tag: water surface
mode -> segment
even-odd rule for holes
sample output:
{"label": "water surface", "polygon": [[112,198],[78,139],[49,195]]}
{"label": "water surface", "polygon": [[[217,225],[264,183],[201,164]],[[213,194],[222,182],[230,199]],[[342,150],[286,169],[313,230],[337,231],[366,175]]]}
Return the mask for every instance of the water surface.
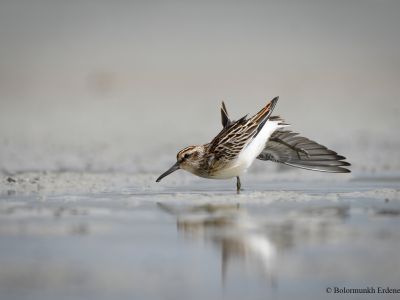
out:
{"label": "water surface", "polygon": [[[178,187],[166,186],[156,190],[144,190],[131,184],[121,189],[104,192],[69,193],[42,195],[38,193],[11,193],[0,197],[0,298],[5,299],[262,299],[286,299],[333,298],[325,290],[330,287],[365,288],[369,286],[400,288],[400,262],[397,258],[400,244],[400,202],[398,181],[383,180],[379,181],[355,180],[337,183],[272,182],[268,183],[251,180],[241,194],[237,195],[223,182],[202,181]],[[364,298],[363,294],[353,295],[353,299]],[[384,295],[385,299],[398,296]]]}

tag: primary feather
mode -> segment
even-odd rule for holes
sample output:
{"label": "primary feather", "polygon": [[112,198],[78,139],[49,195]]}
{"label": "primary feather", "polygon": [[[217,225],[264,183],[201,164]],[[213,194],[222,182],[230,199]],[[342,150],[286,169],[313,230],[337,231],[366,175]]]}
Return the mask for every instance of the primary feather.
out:
{"label": "primary feather", "polygon": [[351,172],[343,166],[350,166],[350,164],[345,161],[345,157],[339,155],[335,152],[320,144],[307,138],[300,136],[296,133],[286,130],[274,132],[266,144],[264,149],[257,158],[261,160],[268,160],[285,164],[291,166],[315,171],[339,173],[344,173]]}

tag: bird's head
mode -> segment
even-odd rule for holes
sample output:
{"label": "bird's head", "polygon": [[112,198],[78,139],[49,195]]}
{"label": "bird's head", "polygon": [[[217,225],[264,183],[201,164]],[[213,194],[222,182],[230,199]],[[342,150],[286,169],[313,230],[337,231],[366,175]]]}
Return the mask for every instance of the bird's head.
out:
{"label": "bird's head", "polygon": [[177,162],[170,168],[165,172],[158,177],[156,182],[162,181],[160,180],[175,171],[179,169],[183,169],[190,172],[194,174],[198,173],[203,153],[204,153],[204,146],[190,146],[183,149],[177,153]]}

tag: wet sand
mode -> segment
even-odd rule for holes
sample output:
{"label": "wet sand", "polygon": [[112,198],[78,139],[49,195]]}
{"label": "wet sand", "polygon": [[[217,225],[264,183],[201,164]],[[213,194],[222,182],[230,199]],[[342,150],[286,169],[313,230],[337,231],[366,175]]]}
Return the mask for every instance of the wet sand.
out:
{"label": "wet sand", "polygon": [[[154,174],[23,173],[15,176],[3,176],[0,203],[0,299],[269,299],[330,299],[334,295],[327,293],[327,288],[400,288],[400,262],[397,258],[400,245],[400,184],[397,178],[354,179],[341,181],[300,181],[296,180],[264,181],[250,175],[245,180],[245,189],[239,196],[234,193],[234,181],[186,180],[180,176],[163,184],[154,184]],[[398,295],[375,294],[374,299],[398,299]],[[366,294],[346,295],[336,295],[341,298],[364,299]]]}

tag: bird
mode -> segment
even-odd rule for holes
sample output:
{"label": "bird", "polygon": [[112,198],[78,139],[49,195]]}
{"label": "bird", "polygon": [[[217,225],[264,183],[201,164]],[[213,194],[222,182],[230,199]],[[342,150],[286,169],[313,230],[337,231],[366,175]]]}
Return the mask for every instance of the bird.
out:
{"label": "bird", "polygon": [[240,194],[241,186],[240,176],[244,174],[256,159],[264,161],[270,161],[308,170],[333,173],[347,173],[352,172],[346,167],[352,165],[346,161],[345,157],[312,140],[301,136],[297,133],[286,129],[289,125],[279,116],[271,115],[280,97],[275,97],[269,102],[257,113],[250,118],[246,115],[236,121],[230,119],[224,101],[221,106],[221,121],[223,128],[210,142],[202,145],[194,145],[186,147],[177,153],[175,164],[157,178],[155,182],[160,182],[163,178],[177,170],[182,169],[200,177],[212,179],[225,179],[236,178],[236,192]]}

